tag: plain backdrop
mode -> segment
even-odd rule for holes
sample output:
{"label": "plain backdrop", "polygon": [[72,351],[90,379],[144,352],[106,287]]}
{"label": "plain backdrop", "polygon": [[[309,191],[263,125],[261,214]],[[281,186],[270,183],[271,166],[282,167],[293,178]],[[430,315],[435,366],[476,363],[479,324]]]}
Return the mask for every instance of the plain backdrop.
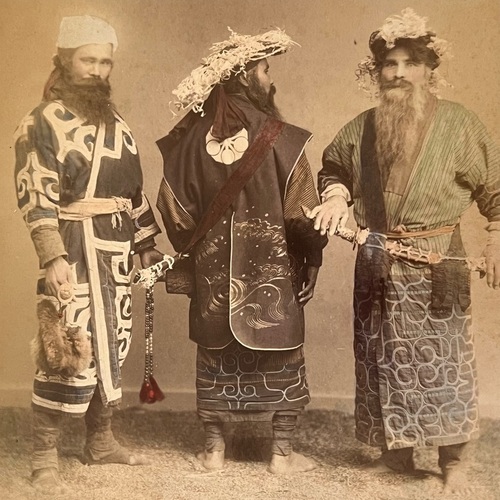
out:
{"label": "plain backdrop", "polygon": [[[477,113],[498,143],[500,138],[498,105],[500,92],[498,57],[500,50],[500,2],[496,0],[417,0],[413,2],[394,0],[177,0],[2,0],[0,7],[0,44],[3,56],[0,86],[3,96],[0,112],[0,153],[2,173],[0,188],[0,225],[2,236],[0,325],[0,405],[29,406],[34,367],[29,354],[29,342],[36,330],[34,289],[38,263],[27,231],[17,208],[13,174],[13,133],[21,118],[39,103],[44,84],[50,72],[60,20],[63,16],[89,14],[105,18],[117,31],[119,46],[111,79],[115,103],[131,128],[139,146],[145,178],[145,191],[154,206],[162,171],[161,158],[154,143],[177,123],[170,110],[171,90],[198,65],[212,43],[228,38],[228,26],[240,33],[251,34],[278,26],[286,30],[302,47],[270,60],[272,75],[278,90],[276,100],[287,121],[312,131],[315,136],[306,151],[315,174],[320,167],[321,153],[343,124],[373,104],[357,87],[353,76],[357,63],[368,54],[367,43],[370,33],[380,26],[386,17],[411,5],[418,14],[427,16],[439,36],[453,43],[454,59],[442,66],[442,73],[455,87],[442,92],[443,98],[458,101]],[[354,391],[351,302],[354,254],[349,244],[333,237],[326,250],[314,300],[307,306],[306,363],[315,408],[351,408]],[[168,398],[151,409],[194,409],[194,372],[195,346],[187,338],[187,297],[167,296],[162,285],[157,285],[155,320],[155,376]],[[500,293],[487,288],[485,281],[473,276],[473,304],[482,415],[500,415],[498,399]],[[139,404],[138,391],[142,382],[144,361],[144,290],[134,289],[134,341],[124,369],[125,407]],[[464,219],[465,242],[471,255],[480,255],[486,237],[485,222],[473,207]],[[164,235],[158,238],[158,247],[164,252],[172,251]]]}

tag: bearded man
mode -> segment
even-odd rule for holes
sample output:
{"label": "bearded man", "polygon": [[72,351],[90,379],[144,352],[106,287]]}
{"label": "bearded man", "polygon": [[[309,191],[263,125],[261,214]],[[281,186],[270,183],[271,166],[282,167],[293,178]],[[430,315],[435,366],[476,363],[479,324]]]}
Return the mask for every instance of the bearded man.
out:
{"label": "bearded man", "polygon": [[[120,446],[114,439],[111,429],[112,408],[121,400],[121,366],[129,349],[131,330],[131,294],[130,285],[133,252],[138,253],[145,267],[161,260],[162,256],[155,248],[154,236],[160,231],[142,189],[142,173],[136,144],[128,127],[116,111],[110,96],[109,76],[112,69],[117,40],[114,29],[103,20],[89,16],[75,16],[62,19],[54,62],[55,67],[45,87],[42,103],[24,118],[16,133],[16,181],[18,204],[31,235],[41,265],[37,292],[41,339],[38,343],[38,369],[35,376],[32,402],[34,417],[34,442],[32,483],[38,489],[54,494],[66,489],[58,473],[57,446],[63,415],[85,416],[87,431],[84,461],[89,464],[119,463],[133,465],[143,463],[144,459]],[[74,346],[77,350],[90,339],[89,358],[77,371],[62,370],[61,350],[55,347],[61,327],[65,332],[68,325],[71,331],[77,330],[82,336]]]}
{"label": "bearded man", "polygon": [[354,312],[354,346],[356,365],[356,437],[363,442],[383,449],[377,470],[407,472],[414,471],[413,448],[425,446],[439,446],[439,462],[447,490],[461,489],[467,483],[463,461],[466,443],[478,435],[477,383],[470,309],[470,273],[460,236],[459,219],[474,200],[488,221],[489,238],[485,253],[488,286],[500,288],[500,160],[498,151],[478,118],[458,104],[436,98],[432,93],[438,78],[436,70],[447,50],[447,44],[427,28],[425,20],[408,8],[399,16],[390,17],[369,39],[373,56],[360,63],[358,79],[368,75],[379,87],[380,105],[361,114],[343,128],[324,152],[319,182],[323,203],[309,214],[322,234],[342,231],[348,217],[348,205],[353,204],[355,220],[361,229],[369,228],[368,240],[358,248],[355,272]]}
{"label": "bearded man", "polygon": [[306,378],[303,348],[304,336],[303,306],[312,298],[326,238],[315,231],[312,222],[303,215],[301,204],[312,209],[318,201],[304,149],[311,136],[308,132],[283,122],[273,100],[275,89],[269,73],[269,56],[286,51],[294,42],[281,29],[255,36],[242,36],[233,32],[228,41],[214,45],[212,54],[175,91],[180,109],[193,108],[166,137],[157,142],[164,158],[164,175],[157,204],[175,251],[183,252],[202,220],[215,209],[224,200],[217,194],[229,185],[233,174],[244,177],[243,171],[252,161],[257,168],[244,184],[225,193],[231,202],[201,240],[190,249],[195,275],[195,288],[190,294],[190,339],[197,343],[197,409],[206,431],[205,450],[197,456],[208,470],[224,467],[225,445],[223,431],[224,422],[272,420],[273,432],[272,454],[269,470],[274,473],[289,473],[311,470],[315,465],[311,459],[293,451],[291,441],[297,418],[310,398]]}

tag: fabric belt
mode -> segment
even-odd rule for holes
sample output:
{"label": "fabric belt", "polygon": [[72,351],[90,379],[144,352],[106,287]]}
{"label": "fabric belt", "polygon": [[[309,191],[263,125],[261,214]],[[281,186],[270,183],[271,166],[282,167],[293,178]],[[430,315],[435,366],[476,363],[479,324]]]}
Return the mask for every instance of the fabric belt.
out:
{"label": "fabric belt", "polygon": [[59,216],[60,219],[72,221],[81,221],[98,215],[113,214],[112,221],[113,228],[121,228],[121,212],[125,212],[130,215],[132,211],[132,200],[121,197],[113,197],[111,198],[89,198],[76,201],[68,205],[60,207]]}
{"label": "fabric belt", "polygon": [[385,234],[388,239],[392,239],[396,240],[408,238],[426,238],[438,236],[445,234],[453,233],[455,229],[456,225],[451,225],[447,226],[444,226],[433,229],[420,231],[407,231],[404,226],[398,226],[394,231],[388,232]]}

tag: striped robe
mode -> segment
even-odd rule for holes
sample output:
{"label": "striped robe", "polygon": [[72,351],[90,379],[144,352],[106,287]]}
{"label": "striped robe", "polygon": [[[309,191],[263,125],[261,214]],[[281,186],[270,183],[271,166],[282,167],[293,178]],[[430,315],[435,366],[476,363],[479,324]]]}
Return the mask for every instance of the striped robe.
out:
{"label": "striped robe", "polygon": [[[68,378],[55,373],[36,372],[32,400],[34,406],[79,415],[84,414],[98,382],[104,404],[117,404],[121,397],[121,383],[120,368],[129,350],[131,334],[131,294],[132,252],[135,246],[150,241],[159,230],[148,202],[142,191],[142,173],[136,144],[128,127],[119,114],[111,125],[91,126],[65,107],[59,100],[42,103],[23,119],[15,134],[16,162],[16,181],[18,204],[31,236],[40,261],[38,288],[38,300],[45,298],[45,264],[59,256],[65,256],[70,265],[73,278],[75,299],[64,309],[63,322],[78,326],[91,337],[94,356],[90,366],[77,376]],[[132,200],[132,213],[104,214],[80,221],[61,220],[58,216],[60,207],[83,199],[121,197]]]}
{"label": "striped robe", "polygon": [[[447,262],[435,265],[417,264],[402,260],[376,262],[384,241],[374,234],[367,245],[360,247],[356,262],[354,304],[354,341],[356,380],[356,434],[359,440],[373,446],[386,446],[391,449],[413,446],[449,445],[467,441],[478,433],[477,384],[470,306],[470,274],[463,262]],[[410,231],[433,229],[449,225],[458,225],[454,232],[430,238],[407,239],[400,242],[419,248],[449,255],[464,256],[458,224],[463,213],[475,200],[481,213],[490,221],[500,221],[500,158],[498,150],[475,115],[458,104],[443,100],[435,102],[427,122],[421,131],[410,165],[394,165],[385,180],[380,180],[386,229],[391,232],[400,224]],[[354,217],[360,227],[370,226],[373,209],[366,210],[371,187],[364,182],[366,164],[372,159],[363,149],[363,139],[368,132],[371,110],[361,114],[342,129],[323,153],[323,168],[319,174],[319,192],[332,184],[341,183],[350,191],[354,206]]]}

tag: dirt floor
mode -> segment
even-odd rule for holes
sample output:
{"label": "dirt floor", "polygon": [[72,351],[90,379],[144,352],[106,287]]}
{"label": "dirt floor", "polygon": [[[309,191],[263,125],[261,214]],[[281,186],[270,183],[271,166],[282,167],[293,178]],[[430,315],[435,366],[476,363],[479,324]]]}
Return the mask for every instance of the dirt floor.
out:
{"label": "dirt floor", "polygon": [[[355,440],[353,416],[341,412],[312,410],[303,414],[296,435],[296,450],[314,457],[320,465],[315,471],[294,476],[275,476],[266,471],[270,439],[270,424],[239,424],[237,435],[233,423],[227,427],[228,459],[224,471],[206,472],[195,459],[195,453],[201,449],[203,442],[202,428],[194,412],[159,412],[140,407],[116,412],[115,434],[123,444],[148,456],[154,464],[138,467],[112,465],[98,466],[83,466],[80,459],[84,436],[84,425],[82,419],[68,419],[60,445],[60,470],[73,492],[62,497],[67,500],[128,499],[166,500],[197,499],[223,500],[228,499],[350,499],[371,500],[455,498],[441,494],[442,483],[437,464],[437,449],[417,450],[416,466],[428,472],[418,479],[389,474],[376,475],[362,470],[361,466],[378,456],[377,450],[364,446]],[[47,498],[37,496],[29,483],[31,439],[30,409],[0,408],[0,500]],[[500,420],[483,420],[481,438],[469,446],[469,476],[474,493],[460,498],[480,500],[500,499]]]}

